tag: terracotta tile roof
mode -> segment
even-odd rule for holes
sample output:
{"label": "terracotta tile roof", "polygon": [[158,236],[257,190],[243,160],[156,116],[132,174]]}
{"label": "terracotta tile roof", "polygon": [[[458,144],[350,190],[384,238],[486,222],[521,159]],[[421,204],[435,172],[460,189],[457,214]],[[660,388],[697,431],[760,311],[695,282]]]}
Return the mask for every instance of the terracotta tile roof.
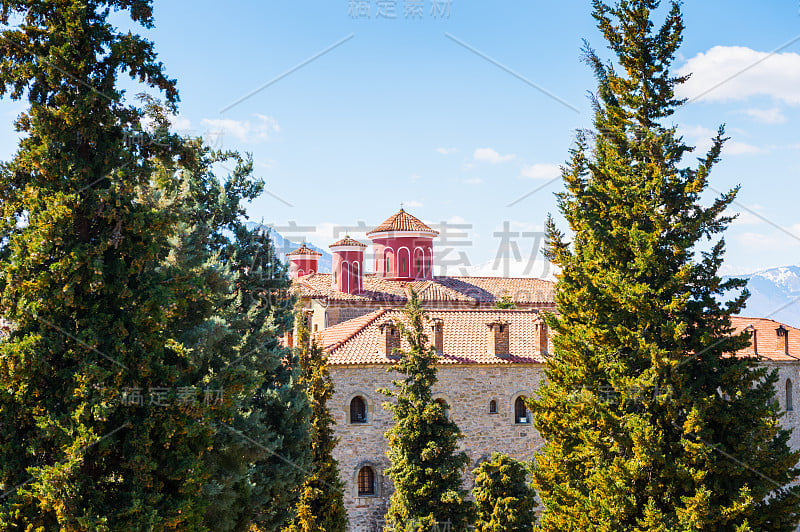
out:
{"label": "terracotta tile roof", "polygon": [[401,283],[369,275],[363,276],[362,292],[352,294],[341,292],[332,287],[332,275],[315,273],[296,280],[293,287],[299,297],[315,298],[339,301],[368,302],[396,302],[401,303],[407,301],[406,294]]}
{"label": "terracotta tile roof", "polygon": [[[756,347],[758,356],[767,360],[776,361],[800,361],[800,329],[766,318],[752,318],[740,316],[732,317],[732,323],[738,333],[752,325],[756,332]],[[788,331],[789,349],[788,356],[785,350],[785,338],[779,338],[777,330],[780,326]],[[739,353],[753,355],[752,348]]]}
{"label": "terracotta tile roof", "polygon": [[365,248],[368,246],[354,239],[348,235],[342,239],[334,243],[329,246],[331,248],[341,246],[357,246]]}
{"label": "terracotta tile roof", "polygon": [[432,229],[415,217],[407,213],[401,208],[398,212],[369,232],[367,234],[368,236],[375,233],[391,231],[413,231],[430,233],[437,236],[439,232]]}
{"label": "terracotta tile roof", "polygon": [[508,294],[514,302],[521,304],[537,304],[552,305],[554,301],[554,282],[531,278],[452,277],[437,277],[432,280],[404,281],[389,280],[370,274],[363,276],[363,291],[358,294],[349,294],[337,291],[332,286],[331,274],[316,274],[302,277],[294,284],[300,297],[369,302],[380,302],[384,301],[403,302],[408,300],[410,288],[416,291],[421,301],[427,303],[440,301],[491,304]]}
{"label": "terracotta tile roof", "polygon": [[[541,321],[540,315],[535,311],[487,309],[469,310],[431,310],[425,312],[430,320],[443,320],[443,353],[439,358],[440,364],[529,364],[544,363],[545,359],[538,349],[538,335],[537,328]],[[316,334],[315,337],[328,354],[328,363],[332,365],[375,364],[394,364],[395,360],[386,357],[382,347],[380,325],[388,321],[407,323],[404,312],[399,309],[379,309],[369,314],[341,323]],[[502,321],[509,323],[509,355],[502,358],[488,353],[489,333],[488,323]],[[426,325],[429,342],[434,340],[430,321]],[[408,349],[408,344],[402,338],[401,349]]]}
{"label": "terracotta tile roof", "polygon": [[309,255],[320,256],[323,254],[312,249],[307,247],[305,243],[303,243],[300,248],[297,249],[286,254],[287,256],[298,255]]}
{"label": "terracotta tile roof", "polygon": [[[434,340],[430,321],[442,320],[444,327],[444,348],[438,362],[442,364],[545,364],[545,358],[539,350],[538,327],[542,319],[537,311],[523,310],[476,309],[472,310],[427,310],[426,314],[430,320],[426,325],[429,342]],[[388,321],[407,323],[403,310],[381,308],[363,316],[339,324],[315,334],[315,338],[328,354],[328,364],[336,365],[393,364],[396,360],[386,357],[382,345],[380,325]],[[736,316],[732,319],[734,327],[739,333],[751,324],[757,332],[757,344],[758,354],[761,358],[772,361],[800,361],[800,330],[769,319]],[[504,322],[509,324],[509,357],[497,357],[488,353],[488,326],[489,322]],[[789,332],[789,355],[785,351],[783,338],[779,344],[776,329],[782,326]],[[754,352],[750,349],[739,352],[739,356],[752,356]],[[407,343],[402,338],[401,349],[408,349]]]}

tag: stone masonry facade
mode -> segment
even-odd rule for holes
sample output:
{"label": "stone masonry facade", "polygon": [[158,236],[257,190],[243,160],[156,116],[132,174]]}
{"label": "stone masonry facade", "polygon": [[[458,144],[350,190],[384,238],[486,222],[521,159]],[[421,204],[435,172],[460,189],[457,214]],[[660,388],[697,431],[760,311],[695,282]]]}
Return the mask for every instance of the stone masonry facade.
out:
{"label": "stone masonry facade", "polygon": [[[382,407],[388,399],[376,391],[380,388],[392,388],[391,384],[399,375],[388,370],[386,365],[329,366],[336,391],[329,404],[337,424],[335,428],[339,443],[334,451],[345,486],[345,503],[349,518],[349,532],[377,532],[382,530],[383,520],[393,488],[391,480],[383,475],[388,463],[386,455],[388,447],[384,434],[392,424],[391,413]],[[497,366],[461,365],[438,367],[438,382],[434,389],[434,397],[444,399],[449,407],[449,414],[464,434],[461,447],[469,456],[470,462],[465,479],[465,487],[471,488],[471,470],[494,452],[503,452],[525,462],[533,459],[544,443],[532,425],[515,423],[514,404],[517,397],[532,395],[544,377],[542,365],[507,365]],[[800,380],[800,362],[765,362],[768,368],[778,370],[777,399],[783,414],[781,425],[794,429],[790,442],[792,449],[800,449],[800,403],[800,398],[795,391]],[[376,494],[369,497],[359,497],[357,491],[357,473],[365,465],[372,467],[376,475]],[[350,424],[349,402],[359,395],[367,403],[367,423]],[[490,401],[495,401],[497,413],[490,413]]]}
{"label": "stone masonry facade", "polygon": [[[388,446],[384,434],[392,424],[391,413],[382,407],[388,399],[376,391],[380,388],[392,388],[391,382],[400,375],[389,371],[386,365],[329,366],[336,392],[328,404],[336,421],[336,434],[339,439],[335,454],[345,486],[345,502],[348,512],[351,532],[375,532],[380,530],[393,488],[392,483],[383,473],[388,464],[386,453]],[[530,424],[517,424],[514,415],[514,404],[517,397],[532,395],[543,375],[543,367],[536,365],[504,365],[498,366],[460,365],[456,366],[438,366],[438,382],[434,389],[434,398],[447,401],[451,418],[457,423],[465,437],[461,444],[471,460],[465,480],[466,484],[470,488],[471,470],[495,451],[506,453],[520,460],[531,460],[544,442]],[[371,466],[376,475],[376,494],[369,497],[359,497],[357,490],[357,472],[366,465]],[[362,424],[350,424],[350,401],[359,395],[367,403],[367,422]],[[495,401],[497,413],[490,413],[490,401]]]}

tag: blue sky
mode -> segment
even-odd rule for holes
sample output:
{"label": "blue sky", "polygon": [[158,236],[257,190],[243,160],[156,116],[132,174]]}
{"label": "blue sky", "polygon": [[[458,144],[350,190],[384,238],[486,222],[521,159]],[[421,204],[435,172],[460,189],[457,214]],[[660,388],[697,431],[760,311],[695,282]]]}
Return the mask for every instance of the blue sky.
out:
{"label": "blue sky", "polygon": [[[326,247],[345,226],[359,239],[359,221],[370,226],[381,222],[405,203],[406,210],[432,224],[464,224],[454,244],[441,247],[445,262],[478,265],[515,252],[513,245],[502,251],[497,233],[507,225],[525,263],[547,214],[556,212],[557,166],[566,159],[576,128],[592,125],[586,94],[596,85],[580,56],[583,38],[607,57],[611,57],[591,18],[589,0],[483,2],[456,0],[434,16],[432,1],[354,2],[347,0],[284,2],[155,0],[155,29],[141,32],[153,40],[170,76],[177,78],[182,100],[175,128],[193,135],[205,134],[212,144],[254,153],[257,173],[266,179],[268,191],[248,208],[252,219],[281,227],[286,235]],[[766,2],[722,1],[690,2],[684,8],[687,30],[676,68],[695,71],[684,96],[702,95],[674,116],[689,141],[703,148],[720,123],[726,123],[732,139],[711,181],[718,191],[742,184],[737,211],[744,213],[728,233],[727,272],[744,273],[767,267],[797,263],[800,256],[800,131],[800,7],[797,0]],[[17,145],[10,121],[22,108],[19,102],[0,101],[0,157],[9,158]],[[326,49],[325,53],[234,106],[230,105]],[[420,17],[406,19],[404,9],[416,2],[424,8]],[[369,5],[369,16],[353,17],[353,3]],[[380,4],[394,7],[396,18],[377,17]],[[285,228],[292,223],[314,230],[296,233]]]}

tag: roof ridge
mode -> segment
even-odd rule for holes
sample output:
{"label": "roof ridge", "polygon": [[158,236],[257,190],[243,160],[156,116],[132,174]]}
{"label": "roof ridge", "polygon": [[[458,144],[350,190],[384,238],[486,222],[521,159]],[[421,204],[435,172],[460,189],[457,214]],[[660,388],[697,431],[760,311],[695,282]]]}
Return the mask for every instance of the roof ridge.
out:
{"label": "roof ridge", "polygon": [[[361,317],[369,316],[370,314],[374,314],[374,316],[344,338],[327,348],[328,354],[332,354],[340,346],[353,338],[367,327],[373,323],[381,316],[392,309],[382,307]],[[348,322],[346,321],[336,325],[346,324]],[[352,319],[358,319],[357,317]]]}

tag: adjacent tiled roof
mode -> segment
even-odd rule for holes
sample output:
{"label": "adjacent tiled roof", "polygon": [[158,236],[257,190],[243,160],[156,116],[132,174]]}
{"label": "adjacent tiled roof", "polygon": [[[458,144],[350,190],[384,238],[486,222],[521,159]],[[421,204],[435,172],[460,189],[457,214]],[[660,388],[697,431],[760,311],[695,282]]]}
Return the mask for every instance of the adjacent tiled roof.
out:
{"label": "adjacent tiled roof", "polygon": [[303,243],[301,247],[291,252],[287,253],[287,256],[296,255],[309,255],[320,256],[323,254],[308,247]]}
{"label": "adjacent tiled roof", "polygon": [[317,273],[300,278],[294,285],[299,297],[318,298],[332,300],[372,302],[407,302],[411,288],[416,292],[422,302],[433,302],[494,303],[507,294],[517,304],[537,304],[552,305],[554,301],[554,282],[531,278],[454,277],[436,277],[431,280],[404,281],[388,280],[370,273],[363,277],[363,291],[357,294],[341,293],[332,286],[331,274],[321,274]]}
{"label": "adjacent tiled roof", "polygon": [[409,231],[426,232],[437,236],[439,232],[432,229],[415,217],[407,213],[402,208],[395,214],[371,231],[366,234],[369,235],[381,232],[394,231]]}
{"label": "adjacent tiled roof", "polygon": [[[537,311],[523,310],[476,309],[472,310],[426,310],[426,316],[431,320],[443,320],[443,353],[439,358],[440,364],[527,364],[544,363],[544,356],[538,352],[538,334],[536,330],[541,318]],[[403,310],[384,308],[334,326],[316,334],[315,339],[327,351],[329,365],[374,364],[393,364],[397,360],[387,358],[382,347],[380,325],[390,320],[407,324]],[[503,321],[509,323],[509,355],[501,357],[488,354],[489,323]],[[433,342],[433,332],[429,321],[426,325],[429,340]],[[401,349],[408,349],[408,344],[402,338]]]}
{"label": "adjacent tiled roof", "polygon": [[366,248],[368,246],[354,239],[348,235],[342,239],[334,243],[329,246],[331,248],[341,246],[357,246]]}
{"label": "adjacent tiled roof", "polygon": [[[434,340],[430,321],[440,320],[444,323],[443,342],[443,354],[439,358],[440,364],[540,364],[546,361],[539,349],[538,327],[542,319],[538,311],[526,310],[475,309],[470,310],[426,310],[426,315],[430,320],[426,325],[429,342]],[[380,325],[388,321],[407,323],[403,310],[381,308],[363,316],[339,324],[315,334],[315,339],[327,352],[329,365],[393,364],[397,360],[386,357],[383,346]],[[736,316],[732,321],[737,333],[752,325],[757,332],[757,352],[762,359],[773,361],[800,361],[800,330],[773,320]],[[509,357],[497,357],[488,353],[488,324],[494,322],[504,322],[509,324]],[[784,344],[778,342],[776,329],[782,326],[789,332],[789,355],[785,351]],[[754,356],[751,348],[737,353],[741,356]],[[402,338],[401,349],[408,350],[408,344]]]}
{"label": "adjacent tiled roof", "polygon": [[[732,317],[732,324],[736,328],[736,332],[740,332],[752,325],[756,332],[756,349],[759,357],[773,361],[800,361],[800,329],[766,318],[752,318],[740,316]],[[785,354],[785,338],[778,338],[777,329],[781,326],[788,331],[789,347],[789,355]],[[752,348],[744,353],[752,355]]]}

